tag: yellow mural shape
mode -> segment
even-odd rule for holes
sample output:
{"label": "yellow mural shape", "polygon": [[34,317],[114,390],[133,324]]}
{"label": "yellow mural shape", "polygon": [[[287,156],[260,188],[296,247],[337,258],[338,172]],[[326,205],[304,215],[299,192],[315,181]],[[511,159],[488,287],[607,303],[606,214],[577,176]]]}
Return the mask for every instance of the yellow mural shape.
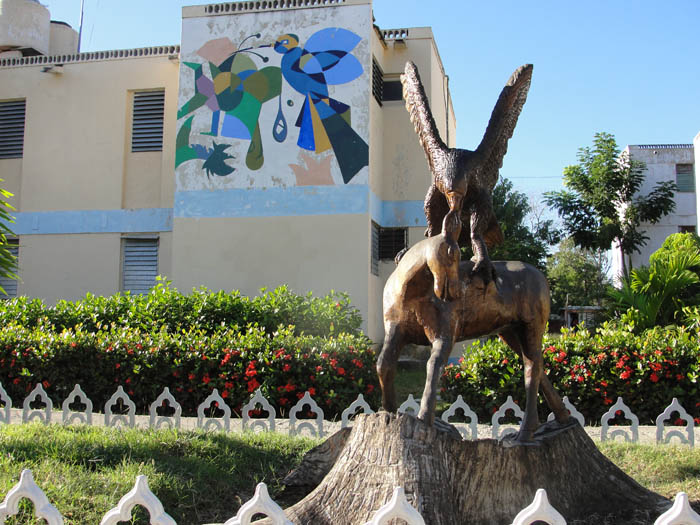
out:
{"label": "yellow mural shape", "polygon": [[309,95],[307,95],[307,103],[309,104],[313,129],[313,134],[315,145],[315,152],[320,153],[328,150],[332,147],[328,136],[314,104],[312,103]]}

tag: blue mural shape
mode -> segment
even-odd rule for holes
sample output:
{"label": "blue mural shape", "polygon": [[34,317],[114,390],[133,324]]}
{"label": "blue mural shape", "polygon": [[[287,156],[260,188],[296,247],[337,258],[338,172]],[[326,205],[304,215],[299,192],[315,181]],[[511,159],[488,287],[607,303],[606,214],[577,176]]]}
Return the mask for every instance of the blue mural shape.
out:
{"label": "blue mural shape", "polygon": [[284,79],[293,89],[306,97],[295,124],[300,130],[297,145],[304,149],[320,153],[332,148],[337,159],[344,182],[348,183],[363,167],[368,165],[368,144],[352,129],[350,106],[329,96],[328,86],[348,83],[363,74],[363,67],[351,52],[362,39],[350,30],[334,27],[320,30],[309,37],[305,45],[301,46],[297,35],[290,33],[280,36],[274,44],[274,49],[282,55],[281,68]]}

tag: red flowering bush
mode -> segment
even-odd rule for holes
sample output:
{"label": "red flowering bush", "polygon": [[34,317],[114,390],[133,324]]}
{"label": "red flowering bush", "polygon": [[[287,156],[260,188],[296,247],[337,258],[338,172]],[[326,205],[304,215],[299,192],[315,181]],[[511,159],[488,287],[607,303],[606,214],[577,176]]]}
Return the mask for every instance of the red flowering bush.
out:
{"label": "red flowering bush", "polygon": [[295,335],[292,327],[282,328],[270,335],[255,325],[244,331],[224,330],[211,334],[195,331],[171,334],[167,332],[145,333],[137,329],[123,328],[91,333],[80,330],[66,330],[59,334],[42,326],[31,329],[13,325],[0,329],[0,382],[13,400],[13,405],[18,407],[37,382],[41,382],[54,403],[59,406],[78,382],[95,405],[95,410],[101,411],[106,401],[121,384],[142,414],[166,386],[183,408],[183,415],[195,415],[197,406],[216,388],[232,409],[239,414],[241,407],[258,387],[283,416],[308,390],[329,418],[335,417],[361,393],[374,406],[378,405],[378,389],[374,370],[375,356],[368,339],[363,336],[342,334],[334,338]]}
{"label": "red flowering bush", "polygon": [[[588,421],[598,422],[619,395],[639,418],[641,424],[651,424],[675,397],[700,425],[700,396],[698,385],[700,374],[700,356],[698,335],[681,327],[655,328],[638,335],[605,324],[594,333],[584,330],[563,333],[560,337],[547,337],[544,342],[544,365],[546,373],[562,397],[566,395]],[[521,360],[504,343],[494,339],[480,345],[476,343],[465,354],[459,364],[447,366],[443,380],[443,398],[452,402],[459,393],[484,422],[489,421],[493,410],[510,395],[523,407],[525,396]],[[548,414],[547,406],[541,406],[541,418]]]}

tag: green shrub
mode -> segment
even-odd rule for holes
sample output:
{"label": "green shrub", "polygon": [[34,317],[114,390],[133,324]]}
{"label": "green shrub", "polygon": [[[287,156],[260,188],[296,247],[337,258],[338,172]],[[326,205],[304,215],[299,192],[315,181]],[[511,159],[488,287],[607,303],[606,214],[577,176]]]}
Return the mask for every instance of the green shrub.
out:
{"label": "green shrub", "polygon": [[87,331],[97,331],[110,326],[137,328],[143,331],[160,331],[175,332],[194,329],[209,333],[234,327],[243,327],[255,323],[271,334],[280,325],[294,325],[296,333],[324,336],[342,333],[360,334],[361,316],[346,294],[333,291],[324,297],[314,298],[311,294],[299,295],[282,286],[253,298],[243,296],[238,292],[213,292],[203,288],[186,295],[171,287],[169,281],[162,281],[147,294],[143,295],[118,294],[106,297],[89,294],[81,301],[60,301],[53,307],[45,305],[40,299],[17,298],[0,303],[0,327],[15,323],[27,327],[34,327],[40,324],[51,325],[57,330],[80,328]]}
{"label": "green shrub", "polygon": [[197,406],[216,388],[232,409],[240,414],[241,407],[258,387],[283,416],[308,389],[324,411],[327,418],[337,417],[361,392],[376,407],[379,395],[374,368],[375,357],[369,340],[362,335],[342,334],[332,338],[295,334],[293,327],[281,327],[272,334],[255,325],[250,325],[244,330],[225,329],[210,334],[199,329],[173,333],[165,330],[148,332],[135,328],[113,326],[91,333],[80,328],[55,332],[53,327],[40,322],[35,328],[12,324],[0,329],[0,381],[17,407],[37,383],[41,382],[54,403],[59,406],[78,382],[99,412],[120,384],[136,404],[138,413],[144,413],[166,386],[183,408],[183,415],[195,415]]}
{"label": "green shrub", "polygon": [[[546,337],[544,343],[544,365],[546,373],[562,397],[566,395],[589,422],[596,423],[620,395],[624,401],[639,418],[641,424],[652,424],[657,416],[669,405],[674,396],[700,425],[700,396],[698,386],[700,375],[700,356],[698,335],[681,327],[654,328],[639,335],[605,324],[593,333],[584,329],[574,332],[565,332],[559,337]],[[452,402],[460,393],[482,422],[489,421],[493,413],[509,394],[524,408],[525,395],[521,360],[501,341],[493,339],[481,345],[477,342],[466,352],[459,364],[447,366],[443,379],[443,399]],[[549,412],[546,406],[540,406],[542,418]]]}

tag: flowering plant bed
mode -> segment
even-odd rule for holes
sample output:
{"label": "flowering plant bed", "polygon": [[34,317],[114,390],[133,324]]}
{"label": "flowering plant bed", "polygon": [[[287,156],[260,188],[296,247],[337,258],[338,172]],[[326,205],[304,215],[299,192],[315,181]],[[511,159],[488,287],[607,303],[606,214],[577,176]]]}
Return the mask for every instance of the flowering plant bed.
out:
{"label": "flowering plant bed", "polygon": [[[589,421],[596,420],[621,396],[643,424],[651,422],[668,404],[668,400],[675,397],[700,425],[699,381],[700,377],[700,344],[697,334],[680,327],[655,328],[638,335],[606,325],[593,332],[586,330],[564,331],[560,337],[546,336],[544,343],[545,370],[560,395],[566,396]],[[442,398],[451,403],[459,394],[479,416],[480,420],[488,420],[506,395],[510,395],[523,406],[524,396],[521,360],[503,343],[495,338],[482,343],[473,343],[458,364],[448,366],[443,377]]]}

